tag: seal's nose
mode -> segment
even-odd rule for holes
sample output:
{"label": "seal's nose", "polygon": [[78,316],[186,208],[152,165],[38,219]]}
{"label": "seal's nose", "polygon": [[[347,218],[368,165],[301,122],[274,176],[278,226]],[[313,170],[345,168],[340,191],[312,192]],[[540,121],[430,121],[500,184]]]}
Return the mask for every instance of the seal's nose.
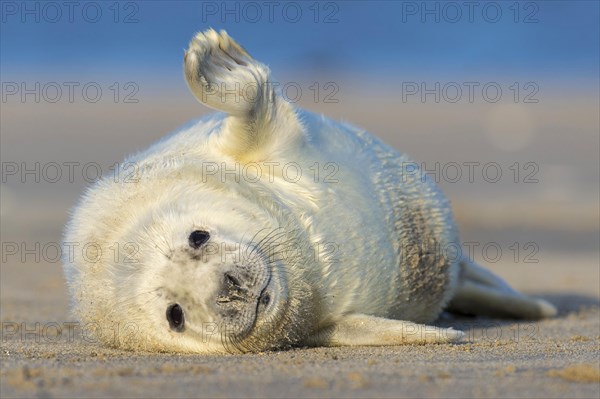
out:
{"label": "seal's nose", "polygon": [[242,281],[231,273],[224,273],[224,277],[221,289],[217,298],[217,303],[223,304],[233,302],[248,302],[255,297],[252,292],[248,288],[243,286]]}

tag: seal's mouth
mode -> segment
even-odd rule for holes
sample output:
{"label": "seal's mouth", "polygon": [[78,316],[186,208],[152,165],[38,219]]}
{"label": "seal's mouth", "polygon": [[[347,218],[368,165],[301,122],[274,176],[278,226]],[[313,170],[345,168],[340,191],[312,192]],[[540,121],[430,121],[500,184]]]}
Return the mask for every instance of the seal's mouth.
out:
{"label": "seal's mouth", "polygon": [[281,285],[273,270],[269,270],[269,275],[266,282],[257,299],[252,322],[250,326],[246,331],[241,338],[244,339],[252,336],[261,325],[269,322],[273,322],[273,315],[277,312],[280,288]]}
{"label": "seal's mouth", "polygon": [[251,335],[255,329],[260,317],[262,317],[267,314],[269,314],[269,312],[273,307],[274,302],[273,297],[274,293],[271,287],[270,287],[272,279],[272,273],[270,273],[265,284],[257,298],[253,315],[252,321],[250,325],[245,332],[241,338],[245,338]]}

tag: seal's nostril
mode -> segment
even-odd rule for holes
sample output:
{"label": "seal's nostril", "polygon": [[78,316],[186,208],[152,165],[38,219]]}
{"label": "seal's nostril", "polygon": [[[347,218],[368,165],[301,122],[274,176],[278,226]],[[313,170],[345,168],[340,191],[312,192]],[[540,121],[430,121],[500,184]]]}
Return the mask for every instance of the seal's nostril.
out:
{"label": "seal's nostril", "polygon": [[237,278],[232,275],[228,273],[225,273],[225,279],[226,283],[234,287],[239,288],[241,287],[241,283],[240,282]]}
{"label": "seal's nostril", "polygon": [[270,295],[268,293],[264,293],[260,300],[261,304],[265,305],[265,306],[269,304],[270,302]]}

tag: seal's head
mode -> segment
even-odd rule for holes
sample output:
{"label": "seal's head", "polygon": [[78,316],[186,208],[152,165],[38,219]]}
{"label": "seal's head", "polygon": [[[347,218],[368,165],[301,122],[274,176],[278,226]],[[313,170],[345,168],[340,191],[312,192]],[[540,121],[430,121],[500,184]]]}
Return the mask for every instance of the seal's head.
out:
{"label": "seal's head", "polygon": [[[239,352],[267,350],[290,345],[301,339],[306,328],[309,290],[302,286],[302,239],[297,230],[281,228],[282,220],[265,211],[259,203],[250,201],[238,192],[219,185],[199,184],[191,166],[170,166],[160,173],[150,172],[134,185],[103,181],[91,190],[75,213],[67,233],[67,242],[73,242],[72,259],[65,259],[68,281],[75,300],[75,310],[84,324],[87,337],[91,333],[105,343],[124,348],[188,352]],[[75,240],[85,236],[85,243]]]}
{"label": "seal's head", "polygon": [[[312,303],[314,295],[307,275],[314,252],[306,227],[303,201],[310,204],[313,195],[309,189],[284,199],[289,184],[275,187],[274,176],[281,174],[281,167],[261,166],[256,161],[269,161],[273,155],[273,136],[284,136],[287,147],[293,150],[304,136],[290,104],[265,95],[246,102],[220,92],[221,88],[253,86],[274,94],[267,84],[269,69],[254,60],[224,32],[208,31],[194,36],[184,59],[185,78],[198,99],[228,114],[201,121],[125,161],[118,173],[101,181],[88,191],[68,225],[66,241],[74,245],[64,261],[75,310],[87,331],[106,343],[122,347],[188,352],[259,351],[297,343],[310,334],[316,311]],[[260,179],[218,179],[203,166],[224,165],[228,171],[250,163],[259,170],[266,168]],[[253,119],[278,120],[275,115],[287,115],[278,123],[257,122]]]}

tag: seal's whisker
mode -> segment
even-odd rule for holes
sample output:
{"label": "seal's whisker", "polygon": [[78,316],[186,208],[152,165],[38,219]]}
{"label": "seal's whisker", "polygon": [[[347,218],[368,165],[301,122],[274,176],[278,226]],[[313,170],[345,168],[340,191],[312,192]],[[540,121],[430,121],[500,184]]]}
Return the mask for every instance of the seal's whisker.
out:
{"label": "seal's whisker", "polygon": [[253,250],[253,252],[259,249],[264,253],[268,253],[268,247],[270,243],[277,239],[279,237],[285,234],[285,231],[279,231],[277,230],[282,230],[282,228],[278,228],[276,229],[271,231],[265,236],[257,243],[256,244]]}
{"label": "seal's whisker", "polygon": [[[126,298],[113,304],[112,309],[113,310],[109,311],[106,315],[110,317],[113,313],[118,311],[121,306],[140,297],[141,296],[150,294],[159,290],[161,288],[159,287],[154,289],[136,294]],[[154,297],[158,299],[158,296]]]}
{"label": "seal's whisker", "polygon": [[[145,236],[140,235],[140,239],[147,242],[151,243],[153,247],[157,249],[162,255],[168,258],[171,251],[172,253],[172,249],[171,249],[167,239],[162,234],[158,234],[158,232],[153,232],[154,228],[150,226],[143,226],[143,230],[145,234]],[[159,237],[163,244],[166,246],[167,250],[163,249],[161,245],[156,241],[155,241],[154,237]]]}
{"label": "seal's whisker", "polygon": [[244,352],[241,343],[241,339],[234,334],[229,332],[228,327],[227,329],[227,324],[224,323],[223,327],[221,330],[221,343],[227,352],[231,354],[238,352]]}

